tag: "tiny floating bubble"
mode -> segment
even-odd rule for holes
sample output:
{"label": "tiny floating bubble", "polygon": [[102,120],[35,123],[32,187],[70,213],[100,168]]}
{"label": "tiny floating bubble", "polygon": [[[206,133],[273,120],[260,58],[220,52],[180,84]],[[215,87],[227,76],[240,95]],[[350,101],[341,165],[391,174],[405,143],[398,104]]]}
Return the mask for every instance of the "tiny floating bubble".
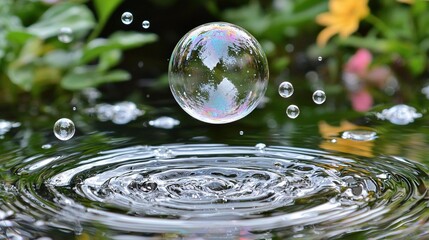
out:
{"label": "tiny floating bubble", "polygon": [[124,12],[121,17],[122,24],[123,23],[127,25],[131,24],[133,20],[133,16],[132,13],[128,12]]}
{"label": "tiny floating bubble", "polygon": [[289,105],[287,108],[286,113],[289,118],[293,119],[297,118],[300,113],[300,111],[298,107],[299,106],[293,105]]}
{"label": "tiny floating bubble", "polygon": [[284,81],[286,82],[282,82],[279,86],[278,91],[281,97],[286,98],[290,97],[294,92],[294,90],[293,86],[290,82]]}
{"label": "tiny floating bubble", "polygon": [[138,67],[141,68],[143,68],[144,64],[144,62],[143,61],[139,61],[138,63]]}
{"label": "tiny floating bubble", "polygon": [[322,61],[323,60],[322,56],[319,56],[318,59],[318,61]]}
{"label": "tiny floating bubble", "polygon": [[326,100],[326,95],[324,91],[320,90],[316,90],[313,94],[312,97],[313,101],[317,104],[323,104]]}
{"label": "tiny floating bubble", "polygon": [[73,33],[71,28],[67,27],[63,27],[59,30],[58,39],[59,41],[65,43],[70,43],[73,39]]}
{"label": "tiny floating bubble", "polygon": [[53,131],[56,137],[60,140],[65,141],[70,139],[74,136],[75,132],[75,127],[74,122],[67,118],[62,118],[58,120],[57,120],[55,124],[54,125]]}
{"label": "tiny floating bubble", "polygon": [[150,26],[150,22],[148,20],[144,20],[142,23],[142,27],[145,29],[148,29]]}
{"label": "tiny floating bubble", "polygon": [[76,111],[77,109],[74,105],[72,108],[73,111]]}
{"label": "tiny floating bubble", "polygon": [[244,135],[244,131],[240,131],[239,133],[241,136]]}

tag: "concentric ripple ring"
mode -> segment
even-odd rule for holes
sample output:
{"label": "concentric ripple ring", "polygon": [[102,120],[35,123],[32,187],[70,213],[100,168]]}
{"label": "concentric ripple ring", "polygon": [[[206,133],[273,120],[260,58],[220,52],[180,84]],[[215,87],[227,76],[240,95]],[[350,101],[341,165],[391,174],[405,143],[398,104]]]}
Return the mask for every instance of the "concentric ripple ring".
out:
{"label": "concentric ripple ring", "polygon": [[234,235],[274,234],[277,229],[281,234],[292,233],[303,237],[310,236],[329,237],[369,230],[370,236],[387,237],[386,229],[410,228],[415,229],[419,224],[416,220],[427,207],[425,203],[428,176],[417,163],[399,157],[379,156],[370,159],[351,155],[345,156],[316,150],[277,146],[264,147],[234,146],[215,144],[196,144],[194,145],[136,146],[105,151],[97,153],[61,155],[38,155],[25,160],[25,164],[17,167],[15,172],[17,176],[35,176],[18,178],[13,182],[1,185],[10,194],[1,198],[2,211],[13,210],[16,214],[8,220],[9,225],[16,228],[27,226],[39,221],[47,221],[44,227],[66,229],[78,233],[95,222],[117,232],[148,233],[175,233],[185,237],[191,234],[209,234],[213,236],[226,233]]}

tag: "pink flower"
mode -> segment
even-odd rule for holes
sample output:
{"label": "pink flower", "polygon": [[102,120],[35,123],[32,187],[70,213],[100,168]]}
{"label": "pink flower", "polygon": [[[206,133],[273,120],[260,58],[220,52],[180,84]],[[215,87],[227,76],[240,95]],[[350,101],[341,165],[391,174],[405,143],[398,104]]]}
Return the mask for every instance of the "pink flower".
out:
{"label": "pink flower", "polygon": [[360,49],[349,59],[344,68],[343,80],[346,88],[349,92],[349,96],[352,103],[352,106],[355,111],[363,112],[368,111],[372,107],[373,103],[372,97],[368,91],[365,87],[365,83],[364,79],[368,72],[369,67],[372,61],[372,54],[366,49]]}
{"label": "pink flower", "polygon": [[362,91],[355,92],[350,94],[351,102],[352,102],[352,106],[355,111],[362,112],[368,111],[372,106],[373,104],[373,99],[369,92],[365,89],[360,90]]}
{"label": "pink flower", "polygon": [[368,69],[370,64],[372,61],[372,54],[366,49],[359,49],[348,61],[345,66],[345,71],[352,73],[359,74],[357,75],[361,76],[365,75]]}

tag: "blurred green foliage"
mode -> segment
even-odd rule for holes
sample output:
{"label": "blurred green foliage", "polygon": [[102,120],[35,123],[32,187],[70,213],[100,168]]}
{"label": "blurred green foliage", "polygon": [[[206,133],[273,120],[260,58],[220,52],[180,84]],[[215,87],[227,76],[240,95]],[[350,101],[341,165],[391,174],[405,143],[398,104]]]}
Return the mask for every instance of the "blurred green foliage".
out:
{"label": "blurred green foliage", "polygon": [[[112,13],[122,1],[118,0],[97,0],[93,1],[98,19],[97,22],[93,13],[83,1],[45,1],[32,1],[2,0],[0,7],[0,55],[0,102],[16,102],[22,93],[29,92],[35,98],[39,97],[44,91],[54,89],[79,90],[84,88],[97,86],[104,83],[130,80],[130,74],[126,71],[112,69],[121,61],[122,51],[156,41],[158,37],[154,34],[133,32],[115,32],[108,38],[97,38]],[[72,42],[64,43],[58,40],[60,29],[66,27],[72,31]]]}

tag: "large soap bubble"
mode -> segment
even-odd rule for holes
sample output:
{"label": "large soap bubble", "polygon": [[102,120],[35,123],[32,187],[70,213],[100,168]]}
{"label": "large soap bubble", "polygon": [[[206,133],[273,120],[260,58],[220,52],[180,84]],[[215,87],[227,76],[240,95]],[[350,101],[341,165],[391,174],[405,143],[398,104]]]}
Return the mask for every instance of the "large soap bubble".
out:
{"label": "large soap bubble", "polygon": [[170,59],[169,68],[169,81],[171,90],[174,97],[179,104],[188,114],[197,119],[208,123],[219,124],[232,122],[244,117],[254,110],[263,97],[267,87],[269,75],[267,59],[260,45],[252,35],[240,27],[227,23],[217,22],[202,25],[188,32],[177,44]]}

